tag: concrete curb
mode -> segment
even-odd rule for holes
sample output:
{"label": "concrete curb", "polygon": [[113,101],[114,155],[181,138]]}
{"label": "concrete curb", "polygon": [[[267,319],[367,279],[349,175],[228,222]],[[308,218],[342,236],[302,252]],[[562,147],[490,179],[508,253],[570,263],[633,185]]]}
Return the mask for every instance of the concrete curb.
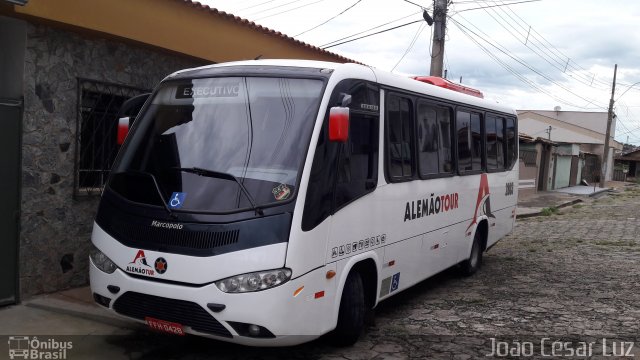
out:
{"label": "concrete curb", "polygon": [[601,189],[603,190],[596,191],[588,195],[590,197],[595,197],[603,193],[611,191],[612,189],[607,188],[605,189]]}
{"label": "concrete curb", "polygon": [[[558,208],[562,208],[583,202],[583,200],[579,199],[573,199],[575,200],[568,201],[552,207]],[[524,214],[522,214],[516,215],[516,219],[521,219],[540,216],[543,216],[542,211],[537,212]],[[609,190],[605,190],[603,191],[607,191]]]}
{"label": "concrete curb", "polygon": [[127,321],[98,307],[98,305],[79,303],[63,300],[50,298],[45,300],[36,300],[23,303],[24,306],[53,312],[72,316],[120,328],[129,329],[134,330],[137,324],[131,321]]}

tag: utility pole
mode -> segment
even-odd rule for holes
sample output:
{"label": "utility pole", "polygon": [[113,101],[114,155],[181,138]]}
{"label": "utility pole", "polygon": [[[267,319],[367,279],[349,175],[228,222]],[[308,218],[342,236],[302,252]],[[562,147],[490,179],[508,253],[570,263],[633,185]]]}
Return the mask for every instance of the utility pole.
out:
{"label": "utility pole", "polygon": [[445,46],[446,13],[447,13],[447,0],[435,0],[434,7],[434,32],[432,46],[431,56],[430,75],[433,76],[442,77],[443,73],[444,52]]}
{"label": "utility pole", "polygon": [[617,69],[617,64],[615,64],[611,96],[609,105],[608,114],[606,133],[605,137],[603,157],[602,162],[602,167],[599,187],[604,188],[605,184],[605,180],[606,170],[608,166],[609,147],[610,139],[611,128],[613,117],[614,96],[615,92]]}
{"label": "utility pole", "polygon": [[549,126],[548,129],[545,130],[546,133],[547,131],[548,136],[548,140],[551,140],[551,136],[552,126]]}

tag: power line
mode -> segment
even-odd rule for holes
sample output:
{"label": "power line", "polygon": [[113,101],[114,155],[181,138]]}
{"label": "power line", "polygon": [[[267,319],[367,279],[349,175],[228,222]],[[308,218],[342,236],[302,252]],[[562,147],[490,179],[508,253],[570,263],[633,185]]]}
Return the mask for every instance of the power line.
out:
{"label": "power line", "polygon": [[277,0],[266,0],[268,1],[264,1],[258,4],[257,4],[243,8],[242,9],[234,10],[234,12],[240,12],[246,10],[255,8],[265,4],[270,3]]}
{"label": "power line", "polygon": [[[467,1],[455,1],[454,4],[457,5],[470,3],[475,4],[485,3],[490,2],[495,2],[495,0],[471,0]],[[515,0],[509,0],[512,1],[517,1]],[[509,5],[508,3],[505,5]]]}
{"label": "power line", "polygon": [[409,25],[420,22],[425,21],[422,19],[410,22],[390,28],[373,33],[369,34],[363,36],[348,40],[335,44],[328,46],[322,47],[322,49],[325,49],[333,47],[347,43],[371,36],[379,34],[393,30]]}
{"label": "power line", "polygon": [[413,13],[391,21],[385,23],[380,25],[375,26],[366,30],[341,38],[324,44],[319,47],[323,48],[329,45],[348,39],[358,35],[360,35],[369,31],[374,30],[393,23],[416,15],[417,14],[421,14],[422,12],[423,11],[419,11]]}
{"label": "power line", "polygon": [[400,63],[404,58],[411,50],[415,44],[420,35],[424,29],[425,23],[421,23],[414,36],[404,53],[391,70],[392,73],[395,69]]}
{"label": "power line", "polygon": [[[266,12],[290,5],[304,0],[294,0],[283,4],[261,10],[258,11],[247,15],[247,17],[249,17],[262,14]],[[271,2],[272,1],[267,1],[263,3],[262,4],[263,4]],[[253,8],[258,6],[261,5],[260,3],[259,5],[249,8]]]}
{"label": "power line", "polygon": [[[318,0],[313,2],[306,4],[290,9],[286,10],[273,14],[257,18],[253,21],[257,21],[276,16],[293,11],[305,7],[316,4],[327,0]],[[300,0],[297,0],[290,3],[298,2]]]}
{"label": "power line", "polygon": [[[570,57],[563,53],[554,45],[550,42],[541,34],[537,31],[530,25],[511,8],[507,6],[506,10],[503,8],[500,9],[508,16],[523,28],[523,30],[527,30],[533,38],[539,37],[539,41],[541,45],[553,53],[560,59],[561,59],[563,63],[566,58],[566,66],[576,71],[585,71],[592,75],[591,80],[606,86],[607,90],[611,83],[601,81],[595,78],[595,74],[571,60]],[[525,26],[520,25],[518,21],[513,18],[507,11],[511,12],[514,16],[518,18]],[[505,1],[500,0],[501,4]],[[572,65],[576,63],[576,66]]]}
{"label": "power line", "polygon": [[448,73],[451,73],[452,71],[449,60],[448,59],[447,51],[445,51],[444,56],[446,67]]}
{"label": "power line", "polygon": [[455,13],[454,15],[458,13],[468,11],[482,9],[491,7],[495,7],[508,6],[518,4],[534,2],[543,1],[541,0],[525,0],[523,1],[513,2],[504,4],[500,4],[483,7],[472,8],[460,10]]}
{"label": "power line", "polygon": [[593,109],[574,104],[550,92],[545,90],[525,77],[503,61],[499,59],[496,55],[484,46],[472,36],[469,34],[468,30],[479,38],[491,45],[487,40],[476,34],[465,26],[454,19],[450,17],[451,22],[458,27],[458,29],[480,48],[484,52],[491,58],[513,75],[520,80],[534,89],[548,96],[561,103],[571,106],[584,109]]}
{"label": "power line", "polygon": [[[485,38],[479,35],[464,25],[457,22],[458,27],[462,26],[477,37],[479,38],[508,57],[515,61],[521,65],[537,74],[553,84],[570,93],[574,96],[583,100],[587,102],[587,105],[592,103],[597,104],[595,100],[586,98],[580,95],[576,94],[570,89],[552,79],[547,75],[536,69],[525,61],[514,55],[508,52],[508,50],[491,42]],[[480,32],[487,36],[487,34],[460,15],[457,15],[466,21]],[[586,108],[587,107],[581,106],[576,107]],[[451,20],[455,21],[454,19],[450,17]]]}
{"label": "power line", "polygon": [[[586,82],[580,78],[565,73],[565,64],[558,61],[552,57],[547,57],[549,54],[539,47],[535,42],[531,41],[532,42],[525,41],[524,46],[528,48],[550,65],[564,74],[572,79],[577,81],[584,85],[593,87],[590,83]],[[530,31],[524,34],[519,31],[512,23],[499,14],[497,10],[492,8],[491,11],[503,21],[498,20],[492,13],[485,9],[484,10],[492,19],[502,27],[517,40],[520,41],[519,35],[528,39],[530,34]],[[518,36],[503,24],[505,23],[518,34]],[[538,51],[527,44],[529,43],[540,51]],[[503,12],[508,15],[504,9],[499,9]],[[516,23],[517,25],[521,25]]]}
{"label": "power line", "polygon": [[313,27],[298,34],[294,35],[294,37],[296,37],[316,29],[321,26],[327,23],[341,15],[355,6],[361,2],[363,0],[357,0],[357,1],[336,15],[321,23]]}
{"label": "power line", "polygon": [[[559,66],[555,66],[563,73],[567,73],[567,76],[577,80],[580,78],[585,85],[593,86],[594,82],[600,85],[602,89],[609,89],[610,84],[597,81],[594,74],[579,66],[577,67],[572,64],[570,57],[560,51],[529,24],[525,21],[511,8],[500,8],[499,10],[507,16],[526,33],[525,46],[529,47],[528,44],[530,39],[530,43],[538,49],[550,57]],[[505,19],[494,9],[491,10],[503,19]],[[581,71],[585,71],[592,76],[583,75]],[[544,49],[537,45],[536,41],[541,45]],[[510,15],[511,12],[517,19]],[[575,73],[575,76],[571,72]]]}
{"label": "power line", "polygon": [[402,0],[404,1],[411,4],[419,7],[423,9],[425,9],[425,7],[421,5],[408,0]]}

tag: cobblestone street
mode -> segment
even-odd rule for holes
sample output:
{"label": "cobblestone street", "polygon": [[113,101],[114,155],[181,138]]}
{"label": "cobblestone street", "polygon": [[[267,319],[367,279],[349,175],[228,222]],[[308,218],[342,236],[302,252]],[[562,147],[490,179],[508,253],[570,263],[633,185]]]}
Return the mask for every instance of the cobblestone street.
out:
{"label": "cobblestone street", "polygon": [[[110,343],[113,351],[134,358],[168,357],[196,359],[206,358],[329,359],[410,359],[426,358],[449,359],[479,359],[492,352],[492,338],[510,343],[529,341],[533,344],[533,358],[551,354],[553,340],[573,343],[558,346],[555,358],[571,354],[583,343],[594,342],[591,358],[612,358],[611,341],[618,341],[616,351],[621,351],[621,340],[635,341],[630,353],[640,356],[640,290],[640,267],[637,262],[640,254],[640,187],[629,188],[561,210],[551,215],[519,220],[515,232],[486,253],[482,270],[472,277],[462,278],[452,269],[420,284],[379,305],[376,311],[375,324],[371,324],[359,342],[351,348],[335,348],[322,339],[292,348],[257,349],[210,341],[194,337],[168,339],[160,335],[138,332],[132,337],[114,337]],[[544,338],[548,338],[545,351],[540,345]],[[603,338],[610,342],[603,351]]]}
{"label": "cobblestone street", "polygon": [[[72,337],[74,348],[70,358],[115,359],[346,359],[484,359],[497,349],[496,355],[507,355],[509,350],[532,355],[525,358],[583,358],[602,359],[621,358],[626,353],[640,357],[640,265],[640,186],[629,186],[624,189],[559,210],[549,209],[549,215],[518,220],[516,230],[485,254],[483,268],[476,274],[468,278],[460,277],[453,268],[382,303],[377,307],[374,323],[370,324],[358,343],[351,347],[341,348],[332,346],[324,339],[291,348],[250,348],[191,336],[183,337],[167,336],[150,332],[146,328],[133,326],[113,331],[114,335]],[[579,356],[589,343],[588,356]]]}

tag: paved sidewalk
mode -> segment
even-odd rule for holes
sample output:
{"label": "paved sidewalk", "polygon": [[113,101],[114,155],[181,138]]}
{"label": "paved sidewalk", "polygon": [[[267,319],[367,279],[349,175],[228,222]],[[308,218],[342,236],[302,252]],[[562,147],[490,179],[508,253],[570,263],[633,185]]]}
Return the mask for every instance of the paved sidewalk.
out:
{"label": "paved sidewalk", "polygon": [[548,191],[540,191],[534,194],[518,198],[518,207],[516,212],[517,218],[524,218],[542,215],[545,208],[554,208],[558,209],[574,205],[580,203],[590,203],[591,199],[611,191],[618,191],[626,187],[635,185],[634,183],[613,181],[606,182],[605,188],[581,185]]}
{"label": "paved sidewalk", "polygon": [[89,286],[50,294],[40,295],[27,300],[18,305],[0,308],[0,335],[37,335],[41,334],[54,335],[118,335],[127,334],[137,327],[136,324],[122,319],[110,312],[106,311],[95,304]]}
{"label": "paved sidewalk", "polygon": [[560,208],[576,204],[577,203],[585,201],[584,196],[574,194],[551,191],[547,191],[543,192],[539,192],[528,197],[519,199],[516,213],[517,219],[522,218],[541,215],[544,208]]}

